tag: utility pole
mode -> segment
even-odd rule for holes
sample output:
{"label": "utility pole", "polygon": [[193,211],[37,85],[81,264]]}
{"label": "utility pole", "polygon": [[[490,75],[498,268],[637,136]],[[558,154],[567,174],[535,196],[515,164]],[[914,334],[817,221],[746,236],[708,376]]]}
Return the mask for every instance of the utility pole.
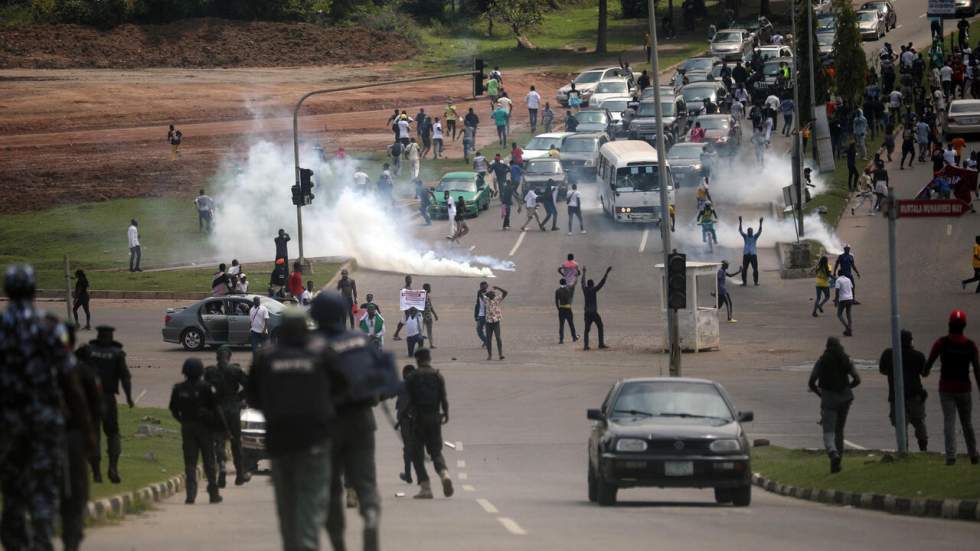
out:
{"label": "utility pole", "polygon": [[[649,11],[648,18],[649,30],[651,39],[650,58],[652,85],[654,89],[655,112],[657,124],[656,145],[658,164],[658,179],[660,191],[661,213],[660,226],[663,250],[664,273],[666,278],[669,262],[669,256],[672,251],[669,220],[669,197],[667,188],[669,176],[666,166],[666,151],[659,79],[656,25],[656,18],[654,10],[655,0],[648,0]],[[669,368],[669,375],[676,377],[681,376],[681,354],[679,338],[677,311],[666,306],[670,361]]]}
{"label": "utility pole", "polygon": [[[795,213],[797,221],[797,235],[799,240],[804,239],[803,209],[804,193],[801,175],[802,171],[801,154],[800,113],[798,78],[799,60],[799,50],[795,48],[797,52],[792,61],[793,65],[791,79],[793,88],[794,114],[794,129],[792,133],[793,143],[791,162],[793,172],[792,181],[796,197]],[[797,7],[796,2],[791,2],[791,21],[794,43],[798,45],[798,36],[796,18]]]}
{"label": "utility pole", "polygon": [[66,308],[66,316],[65,321],[67,322],[72,319],[72,312],[73,300],[71,286],[71,280],[69,258],[66,253],[64,256],[65,292]]}
{"label": "utility pole", "polygon": [[[813,54],[814,39],[812,19],[813,11],[812,0],[807,0],[807,18],[808,48],[807,57],[809,61],[809,71],[810,75],[809,82],[809,91],[811,103],[811,121],[815,120],[816,116],[817,102],[815,91],[815,74]],[[815,145],[816,141],[814,136],[813,142]]]}
{"label": "utility pole", "polygon": [[892,369],[893,389],[894,393],[893,400],[897,446],[898,454],[906,454],[908,450],[907,437],[904,380],[904,371],[901,342],[897,282],[897,265],[896,228],[899,209],[895,197],[894,188],[889,187],[888,200],[888,233],[891,311]]}

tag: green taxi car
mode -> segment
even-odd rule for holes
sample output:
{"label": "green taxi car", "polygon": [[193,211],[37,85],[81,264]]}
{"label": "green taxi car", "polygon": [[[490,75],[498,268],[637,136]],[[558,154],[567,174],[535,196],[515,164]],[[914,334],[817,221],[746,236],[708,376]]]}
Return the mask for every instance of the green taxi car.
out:
{"label": "green taxi car", "polygon": [[447,206],[444,192],[449,191],[452,200],[456,202],[461,195],[466,203],[466,216],[477,216],[480,210],[488,210],[490,203],[490,188],[486,184],[478,185],[478,173],[470,171],[460,171],[445,174],[433,191],[434,199],[429,211],[432,218],[447,218]]}

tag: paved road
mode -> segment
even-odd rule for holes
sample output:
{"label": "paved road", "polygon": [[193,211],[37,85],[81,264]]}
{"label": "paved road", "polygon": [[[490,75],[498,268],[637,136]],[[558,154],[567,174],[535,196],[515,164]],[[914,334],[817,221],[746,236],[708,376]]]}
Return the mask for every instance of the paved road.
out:
{"label": "paved road", "polygon": [[[936,549],[963,549],[980,535],[976,524],[908,518],[801,502],[756,491],[752,508],[716,507],[709,492],[677,490],[630,490],[621,494],[624,505],[611,510],[594,507],[585,500],[585,408],[597,406],[609,385],[619,377],[666,374],[666,357],[657,351],[664,332],[654,266],[661,258],[656,230],[610,224],[595,210],[586,211],[587,235],[558,232],[502,232],[494,209],[471,223],[472,232],[462,245],[477,253],[513,260],[518,268],[490,281],[512,292],[504,306],[505,361],[486,361],[476,339],[471,314],[477,280],[416,276],[416,284],[432,282],[438,313],[435,360],[447,377],[453,417],[444,434],[458,448],[445,450],[459,495],[420,504],[395,493],[415,491],[395,478],[400,466],[399,442],[380,416],[378,466],[384,505],[383,536],[387,546],[434,549],[517,549],[610,547],[701,549],[735,543],[740,548],[779,549],[825,549],[829,538],[844,548],[918,549],[926,537]],[[739,323],[722,325],[722,350],[684,356],[684,375],[713,378],[725,384],[741,409],[756,411],[750,434],[790,446],[818,446],[817,401],[804,390],[807,373],[828,335],[840,335],[840,325],[831,315],[811,318],[812,280],[778,280],[777,261],[771,249],[761,250],[762,286],[742,288],[730,283]],[[227,489],[223,505],[186,507],[173,498],[151,513],[90,533],[91,549],[170,550],[177,540],[186,548],[267,549],[278,546],[271,488],[262,476],[246,487]],[[974,320],[980,313],[974,295],[960,291],[958,279],[969,272],[970,245],[978,227],[975,216],[954,220],[902,220],[899,237],[902,323],[913,330],[922,349],[943,331],[946,313],[954,306],[964,308]],[[865,384],[859,388],[846,438],[853,445],[872,448],[892,446],[883,379],[870,367],[889,340],[885,219],[846,215],[839,228],[840,238],[852,244],[862,275],[857,290],[863,305],[856,309],[856,336],[844,344],[864,369]],[[136,389],[147,391],[143,402],[163,406],[185,353],[157,341],[165,303],[98,301],[95,311],[99,319],[116,324],[131,353]],[[574,344],[557,345],[552,294],[557,278],[554,270],[569,251],[596,274],[609,264],[615,268],[599,300],[612,350],[583,352]],[[385,312],[394,313],[402,275],[364,271],[355,274],[362,292],[373,291]],[[899,195],[908,196],[928,178],[927,168],[916,165],[915,170],[891,171]],[[762,205],[736,207],[719,200],[723,221],[730,224],[739,212],[754,220],[766,208]],[[940,414],[936,399],[926,405],[935,448],[941,440]],[[694,202],[690,189],[682,189],[678,201],[681,227],[690,218]],[[419,229],[422,238],[442,242],[443,226]],[[898,3],[904,26],[917,26],[917,14]],[[738,249],[722,249],[710,257],[737,259]],[[388,342],[388,347],[404,359],[403,343]],[[723,225],[722,244],[738,241]],[[356,518],[348,542],[358,546]],[[786,143],[776,141],[774,151],[785,151]]]}

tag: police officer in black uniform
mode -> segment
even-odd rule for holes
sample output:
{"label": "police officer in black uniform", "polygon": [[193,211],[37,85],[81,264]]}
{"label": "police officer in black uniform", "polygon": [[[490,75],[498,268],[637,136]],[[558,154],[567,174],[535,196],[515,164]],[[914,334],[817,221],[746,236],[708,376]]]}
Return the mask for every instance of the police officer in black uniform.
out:
{"label": "police officer in black uniform", "polygon": [[414,354],[419,367],[406,378],[405,384],[412,413],[415,432],[413,440],[413,463],[421,486],[420,491],[414,498],[419,499],[432,499],[433,495],[424,463],[425,451],[432,457],[433,466],[442,483],[444,495],[451,498],[454,490],[442,452],[443,442],[441,426],[449,421],[449,408],[444,379],[441,373],[431,367],[431,353],[429,349],[421,349]]}
{"label": "police officer in black uniform", "polygon": [[326,519],[330,492],[332,458],[330,437],[335,416],[333,397],[343,386],[343,380],[338,377],[332,355],[324,352],[322,345],[314,348],[308,333],[305,314],[287,309],[278,332],[278,343],[259,351],[248,378],[248,398],[250,405],[262,411],[266,421],[266,448],[271,460],[273,482],[283,550],[319,549],[319,536]]}
{"label": "police officer in black uniform", "polygon": [[243,397],[247,384],[247,376],[238,363],[230,363],[232,354],[230,346],[222,345],[216,352],[217,365],[206,367],[203,378],[215,389],[220,417],[218,429],[215,433],[215,451],[218,470],[218,486],[223,489],[226,485],[226,441],[230,440],[232,456],[236,474],[235,485],[243,485],[251,479],[242,461],[241,427],[240,418]]}
{"label": "police officer in black uniform", "polygon": [[[121,386],[125,394],[127,403],[130,408],[135,407],[132,398],[131,378],[122,344],[114,340],[114,328],[110,326],[98,326],[97,331],[97,338],[91,341],[79,352],[87,358],[87,363],[96,371],[103,389],[101,410],[102,414],[102,427],[107,439],[107,450],[109,465],[107,474],[111,482],[117,484],[121,482],[118,470],[118,461],[121,454],[121,440],[118,423],[118,415],[116,397]],[[98,483],[102,482],[99,454],[92,461],[93,480]],[[99,447],[102,444],[97,440]]]}
{"label": "police officer in black uniform", "polygon": [[334,423],[333,438],[333,467],[327,528],[334,551],[346,550],[344,539],[344,504],[341,498],[343,491],[342,475],[356,492],[364,527],[364,551],[375,551],[379,549],[380,500],[377,488],[375,458],[375,437],[376,425],[372,409],[381,396],[392,396],[397,393],[399,382],[392,356],[378,349],[364,333],[346,330],[347,303],[338,293],[325,291],[317,295],[310,306],[310,315],[318,324],[317,338],[322,339],[326,355],[336,356],[337,368],[347,382],[347,389],[338,399],[337,418]]}
{"label": "police officer in black uniform", "polygon": [[207,488],[211,503],[218,503],[222,501],[217,484],[213,434],[218,414],[214,388],[202,378],[204,370],[203,362],[196,358],[188,358],[183,365],[182,372],[187,380],[174,385],[169,405],[173,417],[181,423],[182,446],[186,480],[186,504],[194,504],[197,492],[197,481],[196,476],[198,456],[202,456],[205,475],[208,483]]}

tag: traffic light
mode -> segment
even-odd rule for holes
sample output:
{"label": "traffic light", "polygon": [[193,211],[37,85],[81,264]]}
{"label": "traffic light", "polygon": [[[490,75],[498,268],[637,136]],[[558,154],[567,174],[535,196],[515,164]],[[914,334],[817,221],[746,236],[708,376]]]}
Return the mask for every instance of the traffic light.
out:
{"label": "traffic light", "polygon": [[294,184],[291,188],[292,196],[292,203],[297,206],[303,206],[304,204],[303,200],[303,196],[299,185]]}
{"label": "traffic light", "polygon": [[668,256],[667,269],[667,298],[668,308],[676,310],[681,309],[686,309],[686,254],[673,252]]}
{"label": "traffic light", "polygon": [[312,179],[314,173],[311,169],[300,168],[300,192],[302,199],[302,204],[307,205],[311,203],[314,197],[312,190],[314,186]]}
{"label": "traffic light", "polygon": [[483,59],[476,58],[474,61],[474,70],[472,74],[473,80],[473,94],[475,97],[483,95],[485,90],[484,83],[486,76],[484,72],[485,65]]}

